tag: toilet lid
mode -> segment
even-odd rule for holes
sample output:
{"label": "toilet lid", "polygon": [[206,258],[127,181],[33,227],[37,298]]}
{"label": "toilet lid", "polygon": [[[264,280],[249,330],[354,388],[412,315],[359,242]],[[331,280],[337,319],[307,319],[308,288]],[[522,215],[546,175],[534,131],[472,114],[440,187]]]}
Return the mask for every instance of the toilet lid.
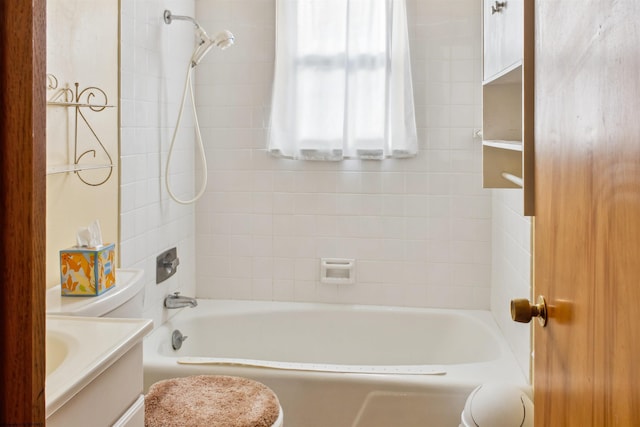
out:
{"label": "toilet lid", "polygon": [[[520,427],[525,425],[527,409],[530,402],[529,398],[517,387],[511,384],[499,383],[487,383],[476,388],[470,395],[467,400],[461,419],[464,426],[493,427]],[[531,407],[528,411],[532,411]]]}
{"label": "toilet lid", "polygon": [[193,427],[206,425],[212,427],[272,427],[280,415],[280,406],[277,398],[273,391],[263,384],[246,378],[215,375],[201,375],[182,378],[176,378],[160,381],[151,386],[145,398],[145,427],[167,427],[172,426]]}

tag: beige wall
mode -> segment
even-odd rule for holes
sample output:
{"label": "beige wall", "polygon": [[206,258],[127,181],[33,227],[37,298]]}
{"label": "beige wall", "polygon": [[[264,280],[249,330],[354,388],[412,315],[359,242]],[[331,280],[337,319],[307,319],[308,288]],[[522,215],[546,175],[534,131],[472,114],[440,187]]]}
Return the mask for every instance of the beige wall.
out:
{"label": "beige wall", "polygon": [[[115,106],[98,112],[83,108],[87,120],[116,165],[119,159],[118,136],[118,25],[119,7],[118,0],[48,0],[47,5],[47,73],[54,74],[58,80],[58,89],[47,89],[47,100],[56,96],[60,88],[68,87],[75,91],[74,83],[78,82],[80,91],[88,87],[98,87],[106,93],[108,104]],[[117,242],[118,230],[118,169],[114,168],[111,176],[107,182],[99,186],[85,185],[74,172],[47,174],[47,288],[59,284],[58,250],[74,246],[77,229],[86,226],[94,220],[99,220],[102,228],[104,242]],[[47,105],[47,169],[74,163],[74,139],[76,123],[75,108],[69,107]],[[96,157],[86,154],[81,163],[105,164],[110,163],[92,133],[81,119],[77,122],[78,154],[88,150],[96,149]],[[91,184],[103,181],[109,172],[108,168],[95,171],[82,172],[82,177]],[[104,102],[98,95],[92,99],[97,102]]]}

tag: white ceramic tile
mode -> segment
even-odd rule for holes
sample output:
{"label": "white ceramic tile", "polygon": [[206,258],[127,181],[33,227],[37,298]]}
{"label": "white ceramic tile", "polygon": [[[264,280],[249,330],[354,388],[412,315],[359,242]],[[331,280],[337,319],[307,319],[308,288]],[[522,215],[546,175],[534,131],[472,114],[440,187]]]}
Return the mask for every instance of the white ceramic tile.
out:
{"label": "white ceramic tile", "polygon": [[269,277],[264,279],[257,279],[255,278],[251,280],[251,287],[250,298],[256,300],[263,300],[268,301],[273,300],[274,294],[273,284],[273,280]]}
{"label": "white ceramic tile", "polygon": [[477,96],[477,83],[471,82],[458,82],[451,84],[450,88],[451,92],[450,95],[452,104],[456,104],[469,105],[477,104],[478,99]]}
{"label": "white ceramic tile", "polygon": [[453,264],[449,264],[445,262],[428,262],[426,265],[426,273],[425,278],[427,285],[432,286],[446,286],[451,283],[452,274],[454,269]]}
{"label": "white ceramic tile", "polygon": [[[451,154],[452,170],[454,172],[460,172],[464,173],[473,172],[482,172],[482,164],[478,160],[480,144],[477,149],[473,149],[457,150],[452,150]],[[470,135],[472,132],[471,128],[467,128]]]}
{"label": "white ceramic tile", "polygon": [[487,190],[482,187],[482,178],[480,173],[456,173],[451,176],[451,188],[452,194],[468,195],[475,196],[487,196]]}
{"label": "white ceramic tile", "polygon": [[427,194],[428,192],[428,175],[425,173],[407,173],[405,179],[405,190],[406,194],[414,195]]}
{"label": "white ceramic tile", "polygon": [[451,186],[452,176],[447,173],[431,173],[427,175],[426,190],[426,194],[429,194],[431,196],[442,196],[451,194]]}
{"label": "white ceramic tile", "polygon": [[411,215],[409,212],[408,203],[406,200],[407,196],[399,192],[399,194],[387,194],[379,197],[373,196],[364,196],[363,201],[363,210],[364,214],[400,217],[404,217],[406,215]]}
{"label": "white ceramic tile", "polygon": [[273,279],[273,299],[280,301],[295,301],[295,280],[285,280]]}
{"label": "white ceramic tile", "polygon": [[453,218],[470,218],[483,219],[491,217],[491,200],[489,197],[477,196],[456,196],[451,198],[451,213]]}
{"label": "white ceramic tile", "polygon": [[294,281],[294,300],[301,302],[316,302],[317,300],[316,281]]}
{"label": "white ceramic tile", "polygon": [[475,144],[476,150],[479,150],[481,146],[481,142],[474,140],[473,135],[473,129],[467,128],[460,128],[456,129],[450,129],[451,143],[451,148],[455,150],[472,150]]}
{"label": "white ceramic tile", "polygon": [[460,218],[451,219],[451,238],[455,240],[464,240],[488,242],[491,241],[491,219]]}
{"label": "white ceramic tile", "polygon": [[[469,295],[465,295],[460,292],[461,288],[457,288],[455,289],[449,286],[428,286],[426,292],[427,296],[426,297],[428,302],[431,306],[447,308],[462,308],[463,302],[464,299],[469,298]],[[469,288],[470,292],[473,288]]]}

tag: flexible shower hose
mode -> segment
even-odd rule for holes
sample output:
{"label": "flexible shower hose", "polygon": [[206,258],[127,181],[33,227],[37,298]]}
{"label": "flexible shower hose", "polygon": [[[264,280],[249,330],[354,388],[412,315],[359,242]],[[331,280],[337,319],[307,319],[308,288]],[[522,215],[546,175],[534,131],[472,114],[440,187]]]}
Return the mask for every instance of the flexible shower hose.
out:
{"label": "flexible shower hose", "polygon": [[[183,95],[178,115],[176,124],[171,141],[167,158],[165,172],[165,183],[168,194],[176,202],[185,205],[194,203],[202,197],[206,188],[208,179],[206,158],[196,110],[196,106],[193,91],[191,76],[195,67],[189,62],[185,80]],[[203,173],[203,180],[202,187],[192,199],[186,200],[179,199],[173,192],[170,186],[169,169],[176,138],[182,118],[185,102],[187,95],[187,90],[189,90],[193,111],[197,144],[202,161]]]}

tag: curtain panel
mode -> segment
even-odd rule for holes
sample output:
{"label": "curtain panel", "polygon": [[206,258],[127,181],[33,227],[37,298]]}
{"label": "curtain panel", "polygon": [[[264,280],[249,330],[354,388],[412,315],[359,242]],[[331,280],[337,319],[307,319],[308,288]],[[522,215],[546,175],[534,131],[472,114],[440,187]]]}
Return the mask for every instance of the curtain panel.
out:
{"label": "curtain panel", "polygon": [[277,20],[275,71],[268,143],[268,149],[274,156],[310,160],[339,160],[346,158],[377,159],[411,157],[417,153],[417,139],[411,73],[405,0],[276,0]]}

